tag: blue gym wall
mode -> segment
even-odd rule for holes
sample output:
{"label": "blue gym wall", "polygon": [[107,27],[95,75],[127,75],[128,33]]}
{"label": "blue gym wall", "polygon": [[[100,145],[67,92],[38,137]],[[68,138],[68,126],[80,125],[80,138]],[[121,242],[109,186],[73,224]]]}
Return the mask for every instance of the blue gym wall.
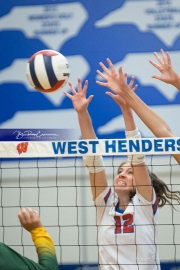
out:
{"label": "blue gym wall", "polygon": [[[135,82],[139,85],[137,93],[147,104],[167,121],[176,135],[180,136],[179,122],[180,100],[180,93],[173,87],[151,78],[152,74],[158,74],[157,70],[149,64],[149,58],[154,60],[153,51],[159,52],[161,48],[170,53],[174,68],[180,73],[180,1],[174,0],[82,0],[78,1],[70,0],[0,0],[0,129],[16,128],[31,129],[35,128],[44,129],[48,128],[55,129],[78,128],[77,119],[70,100],[64,96],[62,89],[52,94],[45,94],[38,92],[31,87],[27,81],[25,71],[28,58],[37,51],[45,49],[57,50],[66,56],[70,64],[71,72],[70,81],[77,87],[77,77],[81,77],[82,81],[89,80],[88,95],[95,95],[89,109],[98,138],[124,138],[124,127],[122,117],[118,107],[105,93],[106,89],[99,86],[95,82],[97,78],[96,71],[99,67],[99,61],[105,62],[107,57],[111,59],[117,69],[121,64],[130,77],[135,74]],[[138,118],[137,123],[144,137],[153,136]],[[176,269],[175,265],[166,263],[162,265],[162,269]],[[74,140],[80,138],[79,131],[72,134]],[[63,90],[69,91],[67,84]]]}

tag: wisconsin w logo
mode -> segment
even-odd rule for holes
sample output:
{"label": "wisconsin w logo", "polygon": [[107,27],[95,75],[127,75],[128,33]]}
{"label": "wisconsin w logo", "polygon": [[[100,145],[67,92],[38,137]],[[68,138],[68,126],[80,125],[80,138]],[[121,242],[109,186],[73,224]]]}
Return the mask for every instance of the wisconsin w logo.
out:
{"label": "wisconsin w logo", "polygon": [[25,143],[21,143],[17,145],[17,149],[19,154],[23,153],[22,152],[26,153],[27,151],[28,146],[28,142],[23,142]]}

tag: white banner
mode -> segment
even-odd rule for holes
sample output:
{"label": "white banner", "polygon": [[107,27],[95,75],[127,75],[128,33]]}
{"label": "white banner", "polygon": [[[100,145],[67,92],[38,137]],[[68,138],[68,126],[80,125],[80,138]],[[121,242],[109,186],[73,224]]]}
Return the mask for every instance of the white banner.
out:
{"label": "white banner", "polygon": [[11,142],[0,142],[0,156],[1,158],[38,157],[68,157],[73,156],[96,155],[108,156],[113,155],[122,155],[120,156],[135,154],[155,155],[176,154],[180,154],[180,138],[143,138],[139,139],[112,139],[90,140],[59,141],[37,141],[19,142],[15,141]]}

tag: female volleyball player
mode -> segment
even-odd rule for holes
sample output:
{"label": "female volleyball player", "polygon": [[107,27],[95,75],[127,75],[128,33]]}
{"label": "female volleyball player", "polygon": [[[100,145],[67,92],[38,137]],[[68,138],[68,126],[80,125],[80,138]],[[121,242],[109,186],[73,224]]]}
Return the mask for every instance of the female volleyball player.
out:
{"label": "female volleyball player", "polygon": [[0,242],[0,269],[5,270],[48,270],[57,270],[58,268],[54,244],[50,236],[45,229],[42,224],[38,212],[35,210],[30,209],[32,208],[27,208],[28,212],[23,208],[19,211],[18,216],[21,224],[25,229],[31,233],[32,239],[36,248],[38,256],[39,264],[21,255],[6,245]]}
{"label": "female volleyball player", "polygon": [[[106,177],[104,164],[101,156],[88,156],[83,157],[85,163],[89,171],[93,199],[97,208],[98,241],[99,251],[99,261],[100,269],[143,270],[155,270],[160,269],[159,261],[156,243],[157,232],[156,228],[157,220],[157,211],[158,205],[163,206],[166,202],[171,203],[168,199],[174,198],[178,200],[178,195],[169,191],[168,187],[153,174],[149,174],[144,162],[144,155],[135,155],[129,156],[127,161],[120,165],[118,169],[117,174],[114,179],[114,188],[108,186],[108,182]],[[78,88],[77,93],[71,83],[69,83],[72,93],[72,95],[66,92],[63,93],[71,99],[75,110],[76,110],[83,139],[96,139],[96,135],[93,128],[90,116],[88,112],[88,106],[93,97],[86,98],[86,94],[88,83],[86,80],[83,89],[79,78],[78,81]],[[140,134],[135,125],[131,109],[123,99],[119,96],[113,95],[111,92],[109,95],[113,97],[115,101],[119,104],[123,113],[126,129],[126,134],[127,138],[139,138]],[[133,78],[128,86],[132,91],[136,89],[136,85],[133,89]],[[127,79],[126,73],[123,80]]]}
{"label": "female volleyball player", "polygon": [[[107,87],[111,90],[116,94],[121,96],[124,100],[135,112],[139,117],[145,124],[153,133],[157,137],[177,137],[173,133],[170,128],[165,121],[147,106],[130,88],[127,83],[122,70],[122,65],[119,69],[119,74],[117,74],[111,61],[107,58],[107,62],[109,66],[109,70],[102,62],[100,65],[106,74],[102,74],[99,70],[97,72],[106,82],[97,81],[97,84]],[[150,63],[158,69],[161,73],[161,75],[153,75],[152,77],[173,85],[180,90],[180,77],[174,70],[172,66],[170,57],[168,53],[165,54],[163,50],[161,50],[162,60],[157,53],[153,53],[158,61],[159,61],[160,65],[156,64],[154,61],[150,60]],[[173,156],[180,165],[180,154],[173,154]]]}

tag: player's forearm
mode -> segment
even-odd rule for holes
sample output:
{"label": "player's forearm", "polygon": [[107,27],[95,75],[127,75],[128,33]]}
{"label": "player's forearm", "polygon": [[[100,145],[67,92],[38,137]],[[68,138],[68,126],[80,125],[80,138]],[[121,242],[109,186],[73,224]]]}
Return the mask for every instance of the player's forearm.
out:
{"label": "player's forearm", "polygon": [[91,119],[89,114],[87,110],[85,111],[84,111],[80,113],[78,113],[78,117],[79,125],[81,130],[82,138],[85,139],[96,139],[96,135],[94,131],[94,128],[93,128]]}
{"label": "player's forearm", "polygon": [[50,236],[44,227],[39,227],[41,228],[37,228],[31,231],[32,239],[36,248],[40,265],[48,267],[48,269],[55,270],[59,269],[58,268],[58,265],[56,255],[54,244]]}
{"label": "player's forearm", "polygon": [[125,107],[121,107],[121,110],[122,112],[125,125],[126,132],[127,131],[131,131],[136,129],[136,126],[134,120],[132,109],[128,107],[129,108]]}
{"label": "player's forearm", "polygon": [[128,91],[124,96],[124,97],[126,101],[129,105],[135,112],[139,117],[152,132],[156,137],[173,137],[175,136],[165,121],[159,116],[138,97],[134,92],[130,91]]}

